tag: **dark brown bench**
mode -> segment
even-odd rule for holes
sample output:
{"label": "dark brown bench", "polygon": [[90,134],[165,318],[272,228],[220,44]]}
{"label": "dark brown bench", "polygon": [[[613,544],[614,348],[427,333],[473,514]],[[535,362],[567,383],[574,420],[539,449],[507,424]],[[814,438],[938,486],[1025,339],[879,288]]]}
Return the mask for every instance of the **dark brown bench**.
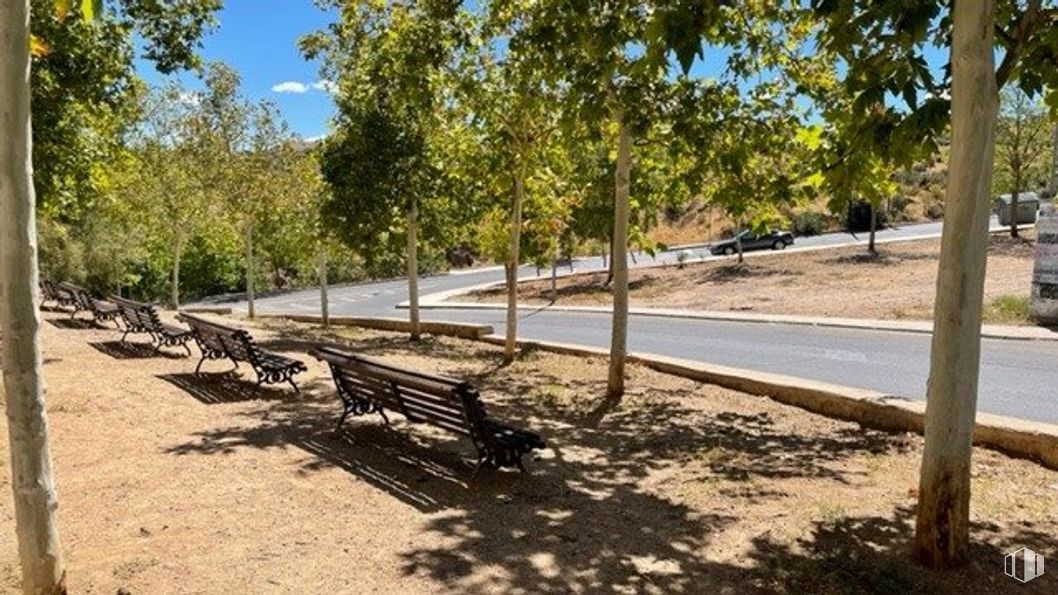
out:
{"label": "dark brown bench", "polygon": [[121,310],[115,303],[97,298],[88,290],[70,283],[63,283],[62,288],[72,294],[75,303],[71,318],[75,317],[80,312],[87,312],[91,314],[95,323],[100,325],[106,322],[112,322],[120,329],[118,320],[121,316]]}
{"label": "dark brown bench", "polygon": [[47,301],[54,301],[58,306],[62,307],[73,308],[76,314],[78,306],[78,300],[75,293],[66,287],[65,283],[56,283],[49,281],[43,281],[41,286],[44,297],[41,304],[42,308]]}
{"label": "dark brown bench", "polygon": [[108,300],[117,306],[124,323],[125,329],[120,342],[125,343],[129,334],[148,334],[151,338],[151,342],[156,353],[163,347],[170,347],[179,346],[184,348],[188,356],[192,355],[187,344],[192,338],[192,334],[190,330],[163,323],[160,318],[154,305],[135,301],[115,296],[109,296]]}
{"label": "dark brown bench", "polygon": [[41,300],[40,307],[43,309],[48,302],[54,302],[59,305],[61,305],[55,284],[51,281],[47,279],[42,279],[39,284]]}
{"label": "dark brown bench", "polygon": [[203,363],[208,360],[229,359],[237,368],[240,361],[249,363],[256,373],[258,385],[285,382],[289,383],[296,392],[300,392],[293,379],[296,374],[307,371],[307,367],[303,362],[262,350],[246,330],[225,325],[186,313],[177,314],[177,319],[189,325],[202,355],[194,373],[199,373]]}
{"label": "dark brown bench", "polygon": [[515,467],[525,471],[520,458],[534,449],[545,448],[545,443],[539,435],[488,419],[476,388],[467,382],[413,371],[335,348],[322,346],[311,351],[311,355],[329,364],[343,409],[338,425],[339,429],[349,415],[380,414],[385,424],[389,422],[386,411],[399,412],[412,423],[425,423],[471,439],[478,453],[477,466],[490,468]]}

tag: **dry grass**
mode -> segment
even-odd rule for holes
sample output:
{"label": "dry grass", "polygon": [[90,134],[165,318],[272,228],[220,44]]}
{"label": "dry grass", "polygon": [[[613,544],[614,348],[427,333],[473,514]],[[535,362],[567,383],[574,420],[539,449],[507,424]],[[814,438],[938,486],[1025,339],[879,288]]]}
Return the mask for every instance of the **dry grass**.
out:
{"label": "dry grass", "polygon": [[[883,244],[877,257],[866,254],[864,247],[753,257],[740,266],[729,261],[695,262],[680,268],[673,266],[629,272],[632,306],[721,311],[746,311],[779,314],[878,319],[929,319],[932,315],[940,240]],[[986,310],[986,322],[1005,324],[1028,324],[1013,301],[1018,296],[1027,296],[1031,285],[1034,240],[1014,240],[1004,236],[993,236],[987,272],[986,305],[998,301]],[[613,301],[609,288],[603,286],[604,273],[560,278],[557,304],[607,306]],[[537,281],[520,285],[521,301],[537,304],[550,303],[550,281]],[[488,302],[505,300],[503,287],[473,294],[470,298]]]}
{"label": "dry grass", "polygon": [[[908,558],[921,439],[872,431],[750,396],[631,366],[628,396],[614,408],[604,407],[606,361],[530,352],[503,368],[498,347],[433,337],[415,345],[394,334],[349,330],[326,332],[294,324],[255,329],[265,345],[311,363],[299,397],[286,390],[257,389],[244,380],[215,372],[203,379],[192,376],[195,359],[159,357],[115,344],[115,331],[56,327],[50,314],[44,337],[54,458],[61,500],[61,523],[72,593],[298,593],[603,593],[1005,593],[1018,586],[1002,574],[1002,553],[1024,544],[1052,557],[1058,550],[1058,473],[987,451],[974,452],[973,555],[969,565],[945,574],[923,571]],[[528,463],[530,473],[471,474],[468,444],[403,422],[386,429],[375,417],[356,419],[341,434],[332,429],[338,409],[325,369],[304,353],[316,341],[334,342],[417,369],[471,379],[481,387],[491,415],[543,433],[551,448]],[[17,579],[10,498],[0,499],[0,561],[12,593]],[[1054,572],[1018,590],[1028,593],[1055,592]]]}

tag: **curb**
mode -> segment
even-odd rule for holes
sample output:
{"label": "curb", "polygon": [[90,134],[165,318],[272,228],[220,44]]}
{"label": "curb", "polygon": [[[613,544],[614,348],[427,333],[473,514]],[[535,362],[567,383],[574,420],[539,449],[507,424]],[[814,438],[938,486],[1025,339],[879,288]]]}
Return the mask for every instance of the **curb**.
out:
{"label": "curb", "polygon": [[[866,319],[814,317],[787,315],[753,314],[717,311],[703,311],[657,308],[629,308],[629,316],[656,317],[761,324],[774,324],[909,333],[931,335],[933,331],[933,321],[898,321]],[[995,325],[982,325],[981,337],[989,339],[1028,341],[1058,341],[1058,332],[1043,327],[1029,326],[1023,327]],[[420,304],[421,309],[488,310],[506,310],[506,304],[488,302],[432,302]],[[612,315],[612,308],[593,306],[561,306],[518,304],[518,310],[601,314]]]}
{"label": "curb", "polygon": [[[925,403],[863,389],[859,389],[782,375],[766,373],[644,353],[630,353],[627,360],[661,372],[768,398],[828,417],[856,422],[866,427],[889,431],[924,433]],[[1033,461],[1052,469],[1058,469],[1058,425],[1035,422],[978,412],[973,437],[974,444]],[[520,348],[533,348],[569,355],[609,357],[608,350],[546,341],[518,340]],[[479,339],[485,342],[502,345],[504,337],[497,335],[487,335]]]}
{"label": "curb", "polygon": [[[447,336],[473,340],[478,340],[487,335],[491,335],[494,331],[493,326],[442,321],[420,321],[420,329],[423,333]],[[398,318],[331,316],[328,323],[337,326],[352,326],[377,330],[397,332],[411,332],[411,324],[408,320]],[[322,324],[322,317],[317,315],[273,314],[258,314],[256,318],[267,319],[284,319],[292,321],[313,324]]]}
{"label": "curb", "polygon": [[180,312],[222,315],[231,315],[233,311],[232,307],[218,306],[190,306],[188,307],[183,307],[178,310]]}

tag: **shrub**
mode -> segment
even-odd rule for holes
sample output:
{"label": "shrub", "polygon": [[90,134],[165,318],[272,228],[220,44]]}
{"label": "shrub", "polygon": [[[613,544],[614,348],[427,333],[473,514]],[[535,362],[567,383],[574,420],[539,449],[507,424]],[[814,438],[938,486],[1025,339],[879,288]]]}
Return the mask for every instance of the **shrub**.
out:
{"label": "shrub", "polygon": [[822,234],[825,229],[826,221],[824,215],[820,213],[811,211],[807,211],[794,216],[792,221],[793,231],[796,236],[810,236]]}
{"label": "shrub", "polygon": [[1024,295],[1005,294],[997,297],[990,302],[985,310],[983,318],[986,322],[1010,324],[1023,323],[1029,321],[1029,298]]}

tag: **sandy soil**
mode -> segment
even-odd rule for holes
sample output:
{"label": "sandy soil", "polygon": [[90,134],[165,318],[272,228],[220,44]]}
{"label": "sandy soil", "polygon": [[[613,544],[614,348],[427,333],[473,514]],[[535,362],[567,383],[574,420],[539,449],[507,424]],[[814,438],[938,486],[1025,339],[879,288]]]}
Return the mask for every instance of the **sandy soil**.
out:
{"label": "sandy soil", "polygon": [[[304,352],[321,334],[307,327],[287,325],[254,330],[266,346],[311,363],[299,397],[287,389],[257,390],[252,383],[223,375],[224,363],[210,363],[205,379],[192,375],[197,358],[161,357],[116,343],[117,332],[72,326],[49,313],[44,338],[54,461],[61,501],[60,515],[71,593],[380,593],[690,592],[695,593],[958,593],[1055,592],[1058,572],[1021,587],[1002,574],[1002,553],[1026,545],[1052,558],[1058,551],[1058,473],[985,450],[974,453],[973,560],[946,575],[921,570],[908,559],[921,439],[872,431],[759,398],[630,367],[630,394],[615,408],[604,402],[605,361],[529,352],[505,369],[495,347],[447,339],[428,339],[414,346],[397,335],[362,331],[329,332],[323,339],[427,371],[472,379],[480,385],[492,415],[541,432],[551,448],[528,462],[529,472],[471,474],[470,445],[402,422],[387,429],[374,416],[353,420],[341,434],[334,430],[338,407],[326,371]],[[15,592],[18,578],[10,497],[0,498],[0,567],[7,592]]]}
{"label": "sandy soil", "polygon": [[[754,257],[739,266],[731,261],[693,262],[680,269],[676,266],[630,271],[631,305],[639,307],[656,307],[719,311],[743,311],[780,314],[879,319],[931,319],[940,240],[882,245],[879,258],[867,258],[863,247]],[[986,304],[1006,295],[1027,296],[1031,283],[1034,242],[993,236],[987,269]],[[605,274],[592,274],[559,279],[557,304],[609,306],[613,294],[603,286]],[[550,304],[550,280],[524,283],[519,288],[522,302],[538,304]],[[506,301],[503,287],[456,298],[495,302]],[[1007,324],[1026,323],[1023,319],[992,309],[986,312],[986,321]]]}

